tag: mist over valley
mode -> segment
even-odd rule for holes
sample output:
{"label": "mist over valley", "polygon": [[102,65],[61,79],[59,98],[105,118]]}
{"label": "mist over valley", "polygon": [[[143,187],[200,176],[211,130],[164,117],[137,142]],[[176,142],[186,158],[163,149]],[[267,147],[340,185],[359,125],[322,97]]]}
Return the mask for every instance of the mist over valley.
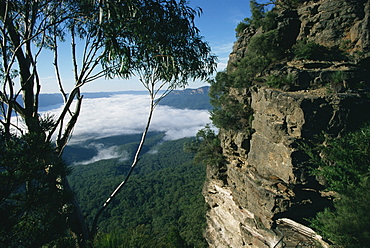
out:
{"label": "mist over valley", "polygon": [[[111,92],[85,93],[84,96],[81,113],[72,137],[64,153],[64,158],[68,164],[86,164],[98,161],[102,159],[112,159],[117,158],[123,160],[128,158],[128,152],[123,149],[122,145],[139,141],[146,124],[149,111],[149,98],[145,91],[132,91],[128,92]],[[195,136],[198,130],[202,128],[209,122],[209,112],[210,106],[208,93],[209,87],[204,87],[197,89],[176,90],[172,92],[161,101],[154,111],[153,119],[149,129],[150,133],[149,137],[160,134],[162,135],[161,142]],[[44,114],[55,114],[60,112],[63,100],[60,94],[42,94],[40,98],[40,106]]]}

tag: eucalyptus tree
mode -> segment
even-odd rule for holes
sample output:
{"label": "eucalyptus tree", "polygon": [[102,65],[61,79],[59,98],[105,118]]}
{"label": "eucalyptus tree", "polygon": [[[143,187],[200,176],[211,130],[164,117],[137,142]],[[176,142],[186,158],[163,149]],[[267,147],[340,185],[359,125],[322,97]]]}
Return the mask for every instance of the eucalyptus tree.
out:
{"label": "eucalyptus tree", "polygon": [[[198,79],[206,80],[211,73],[215,71],[215,56],[210,55],[210,50],[207,44],[203,42],[196,29],[189,28],[188,20],[183,19],[182,15],[189,15],[193,20],[195,12],[189,8],[181,10],[180,14],[170,6],[170,11],[161,15],[157,15],[162,11],[160,4],[156,3],[147,7],[149,7],[145,13],[150,16],[150,21],[160,24],[149,39],[144,35],[147,31],[138,32],[136,38],[139,42],[132,47],[137,57],[133,69],[133,73],[137,76],[149,95],[149,111],[147,121],[130,169],[122,182],[114,189],[112,193],[103,204],[97,213],[92,224],[91,235],[95,234],[99,217],[106,208],[127,182],[139,160],[139,157],[147,135],[155,108],[161,100],[173,90],[179,87],[185,87],[188,83],[189,78],[193,80]],[[147,25],[142,25],[141,28],[147,29]],[[169,32],[168,27],[174,28]]]}
{"label": "eucalyptus tree", "polygon": [[[199,35],[199,31],[194,24],[194,19],[200,12],[189,7],[186,0],[123,0],[119,1],[101,0],[67,0],[63,1],[45,0],[1,0],[0,5],[0,59],[1,87],[0,91],[1,133],[3,139],[1,150],[3,156],[18,156],[23,158],[16,161],[6,160],[1,165],[0,171],[2,179],[12,181],[13,187],[6,187],[1,183],[2,191],[12,191],[1,195],[0,203],[2,209],[12,205],[23,204],[16,216],[18,223],[28,221],[23,217],[30,214],[35,202],[42,200],[46,202],[50,194],[30,194],[30,183],[39,186],[32,189],[40,192],[45,189],[51,194],[63,194],[54,206],[56,215],[61,214],[78,246],[84,246],[91,235],[75,199],[68,197],[70,190],[66,176],[67,172],[63,163],[57,162],[70,138],[81,110],[83,96],[81,92],[83,86],[101,77],[115,77],[128,78],[135,74],[146,75],[140,79],[150,92],[153,102],[159,91],[151,86],[161,82],[159,89],[166,86],[168,91],[186,85],[189,79],[204,79],[214,70],[215,58],[211,55],[209,46]],[[54,56],[53,60],[41,62],[54,64],[55,72],[55,81],[64,100],[62,110],[58,116],[41,115],[39,109],[39,98],[43,83],[39,61],[42,50],[50,50]],[[62,73],[59,56],[62,51],[60,44],[70,39],[71,64],[74,83],[71,90],[67,91],[66,83],[68,76]],[[34,174],[26,177],[13,177],[27,171],[26,153],[36,145],[50,147],[34,154]],[[31,201],[19,202],[19,194],[35,197]],[[48,178],[43,181],[36,174]],[[14,228],[12,237],[16,238],[17,234]],[[44,227],[46,233],[53,229]],[[11,146],[15,142],[22,145]],[[155,81],[147,81],[150,77]],[[93,227],[92,234],[96,231]]]}

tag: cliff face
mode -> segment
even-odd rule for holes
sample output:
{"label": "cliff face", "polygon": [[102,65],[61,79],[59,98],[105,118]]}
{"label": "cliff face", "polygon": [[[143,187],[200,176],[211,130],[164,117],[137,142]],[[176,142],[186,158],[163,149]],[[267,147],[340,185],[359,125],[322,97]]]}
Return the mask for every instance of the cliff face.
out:
{"label": "cliff face", "polygon": [[[278,24],[277,28],[284,42],[283,46],[288,47],[297,41],[306,39],[329,48],[339,47],[360,60],[363,59],[368,60],[370,51],[370,6],[369,1],[365,0],[305,0],[297,9],[281,9],[277,17]],[[243,34],[234,45],[234,49],[229,58],[228,67],[231,67],[234,62],[243,58],[248,51],[248,44],[252,36],[257,33],[253,30],[245,29]]]}
{"label": "cliff face", "polygon": [[[323,131],[336,135],[346,130],[353,128],[364,120],[370,108],[370,101],[357,93],[341,93],[334,95],[326,95],[319,91],[307,92],[285,92],[264,87],[254,87],[247,98],[242,94],[238,94],[240,100],[244,99],[251,104],[254,111],[254,118],[252,125],[254,132],[250,140],[243,132],[227,131],[221,131],[220,135],[223,151],[227,162],[226,181],[216,178],[208,181],[205,186],[204,191],[205,198],[210,207],[208,214],[208,224],[206,237],[212,247],[274,247],[284,235],[285,241],[292,239],[289,233],[283,233],[284,227],[277,224],[283,218],[287,218],[306,225],[304,218],[313,217],[316,212],[323,210],[330,200],[330,195],[326,195],[322,192],[324,188],[316,179],[309,175],[306,165],[307,158],[302,152],[299,146],[299,142],[313,139]],[[300,240],[306,240],[307,236],[294,241],[297,245]]]}
{"label": "cliff face", "polygon": [[[297,80],[297,84],[288,91],[274,89],[261,85],[255,85],[245,89],[234,89],[229,92],[237,101],[253,108],[252,135],[242,131],[221,130],[219,135],[226,163],[222,168],[209,170],[203,194],[209,206],[207,214],[207,230],[205,235],[210,247],[279,247],[302,244],[320,246],[328,245],[307,226],[306,218],[313,217],[318,211],[322,211],[331,201],[330,193],[324,191],[323,182],[309,174],[308,159],[299,145],[303,142],[318,142],[317,136],[324,132],[330,135],[339,136],[346,131],[354,129],[369,119],[370,100],[366,95],[366,90],[356,91],[349,88],[329,93],[327,88],[310,87],[324,82],[332,72],[343,71],[346,78],[342,84],[356,84],[361,81],[368,85],[369,75],[369,25],[370,1],[322,0],[324,1],[305,1],[297,10],[281,10],[278,17],[280,33],[294,43],[298,40],[306,38],[329,48],[338,47],[345,43],[347,52],[353,56],[353,60],[345,62],[331,59],[327,61],[285,61],[268,70],[273,71],[295,73]],[[229,69],[248,52],[248,42],[254,34],[247,30],[245,34],[236,42],[229,61]]]}

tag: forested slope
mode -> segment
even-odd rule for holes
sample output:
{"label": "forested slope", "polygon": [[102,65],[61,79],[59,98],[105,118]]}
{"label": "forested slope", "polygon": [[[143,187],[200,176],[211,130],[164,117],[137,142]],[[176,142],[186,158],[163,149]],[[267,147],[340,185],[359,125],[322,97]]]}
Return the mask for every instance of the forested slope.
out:
{"label": "forested slope", "polygon": [[[189,138],[179,140],[162,142],[163,133],[152,133],[145,148],[146,153],[142,157],[134,173],[122,191],[109,207],[102,217],[99,225],[100,239],[98,246],[102,247],[107,244],[107,239],[115,240],[111,247],[205,247],[206,245],[202,235],[205,227],[205,206],[201,191],[205,177],[205,167],[198,165],[194,165],[192,161],[192,155],[183,151],[184,142],[190,142]],[[131,155],[124,158],[118,158],[100,161],[90,164],[74,166],[70,178],[70,182],[83,209],[84,214],[90,223],[98,209],[104,201],[123,178],[130,165],[132,154],[138,143],[130,142],[118,147]],[[113,142],[115,137],[106,139]]]}

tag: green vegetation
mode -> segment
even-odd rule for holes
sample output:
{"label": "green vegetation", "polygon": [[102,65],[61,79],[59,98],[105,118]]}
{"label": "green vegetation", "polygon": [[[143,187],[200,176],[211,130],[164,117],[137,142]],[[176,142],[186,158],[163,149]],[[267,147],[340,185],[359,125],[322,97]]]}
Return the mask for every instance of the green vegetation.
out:
{"label": "green vegetation", "polygon": [[323,236],[341,247],[352,248],[362,248],[368,247],[370,240],[370,218],[369,214],[370,208],[370,183],[369,179],[370,171],[370,125],[367,125],[357,131],[349,133],[340,138],[334,139],[328,139],[325,146],[320,146],[317,151],[321,154],[321,158],[315,153],[310,152],[313,163],[320,167],[314,170],[314,174],[322,177],[327,180],[328,189],[337,192],[337,196],[332,209],[327,209],[323,212],[319,213],[316,218],[312,220],[313,227],[319,231]]}
{"label": "green vegetation", "polygon": [[334,203],[334,207],[332,210],[328,209],[322,212],[318,213],[316,219],[312,220],[312,226],[316,229],[326,238],[341,247],[350,248],[367,248],[370,241],[370,231],[369,227],[370,219],[369,215],[370,207],[370,198],[369,194],[370,190],[370,184],[368,179],[364,179],[359,185],[359,186],[346,193],[339,196]]}
{"label": "green vegetation", "polygon": [[172,248],[176,247],[181,248],[189,248],[194,246],[188,246],[183,239],[179,236],[178,231],[174,230],[170,232],[167,236],[162,236],[160,233],[154,232],[148,226],[144,225],[140,225],[135,228],[131,228],[124,232],[114,231],[111,233],[106,234],[104,233],[99,233],[95,241],[94,246],[101,248],[138,248],[136,247],[145,248],[150,248],[154,247],[165,248]]}
{"label": "green vegetation", "polygon": [[190,152],[194,154],[194,162],[197,164],[201,164],[207,168],[207,179],[214,178],[221,179],[226,181],[226,173],[227,168],[225,159],[223,155],[220,140],[217,134],[211,129],[209,125],[205,125],[207,126],[197,132],[196,139],[191,142],[185,144],[184,149],[185,151]]}
{"label": "green vegetation", "polygon": [[367,176],[370,171],[370,125],[368,125],[363,128],[355,132],[349,133],[340,138],[335,139],[327,138],[326,145],[318,148],[323,158],[313,157],[316,164],[320,166],[320,169],[314,171],[315,173],[324,177],[328,181],[329,189],[342,193],[359,186],[359,184],[363,178]]}
{"label": "green vegetation", "polygon": [[252,17],[250,20],[251,25],[256,28],[262,27],[263,32],[261,34],[253,36],[250,40],[248,46],[248,51],[243,58],[234,65],[236,69],[229,73],[232,81],[233,81],[232,86],[237,88],[242,87],[247,87],[255,76],[262,71],[273,62],[281,58],[282,58],[283,52],[279,46],[280,40],[277,30],[276,13],[272,10],[266,13],[265,14],[264,8],[258,5],[255,1],[251,1]]}
{"label": "green vegetation", "polygon": [[216,76],[215,80],[211,81],[210,96],[210,101],[214,108],[211,112],[211,118],[212,122],[216,127],[220,128],[236,130],[243,130],[247,131],[250,127],[253,113],[251,107],[240,102],[229,94],[233,82],[230,76],[225,72],[219,72]]}
{"label": "green vegetation", "polygon": [[252,118],[252,111],[250,107],[231,96],[229,91],[233,88],[238,89],[247,88],[251,85],[254,78],[266,69],[271,64],[284,57],[284,52],[281,47],[279,35],[277,31],[276,13],[272,10],[267,12],[265,10],[264,5],[259,4],[255,1],[250,1],[252,13],[252,19],[247,18],[239,24],[236,30],[239,36],[241,31],[248,27],[253,27],[254,29],[261,28],[263,32],[251,38],[248,45],[248,51],[241,60],[232,65],[233,69],[228,68],[226,72],[219,72],[216,76],[215,80],[211,81],[210,96],[210,102],[214,108],[211,112],[211,118],[214,125],[219,128],[249,131],[251,134],[250,126]]}
{"label": "green vegetation", "polygon": [[343,84],[344,80],[345,80],[345,76],[343,71],[337,71],[332,74],[330,79],[330,83],[335,84]]}
{"label": "green vegetation", "polygon": [[233,81],[233,87],[246,87],[251,84],[251,82],[258,74],[262,72],[272,63],[282,58],[283,58],[283,52],[280,47],[280,43],[279,36],[277,30],[271,30],[252,37],[249,44],[248,48],[248,52],[240,61],[235,64],[236,69],[229,73]]}
{"label": "green vegetation", "polygon": [[[202,235],[205,227],[205,204],[201,192],[205,177],[205,167],[192,164],[193,155],[183,151],[184,143],[189,143],[192,139],[188,138],[161,143],[162,133],[156,135],[152,135],[145,144],[144,150],[146,151],[139,162],[137,167],[124,189],[111,204],[107,211],[102,214],[99,224],[99,231],[96,241],[96,247],[207,247]],[[128,160],[112,159],[99,161],[88,165],[76,165],[72,173],[69,177],[71,185],[81,204],[88,223],[91,223],[93,218],[101,203],[110,192],[122,179],[129,168]],[[125,144],[120,148],[132,155],[131,151],[135,151],[138,142]]]}
{"label": "green vegetation", "polygon": [[280,0],[282,1],[278,1],[280,2],[276,4],[279,4],[281,7],[289,9],[296,8],[306,0]]}
{"label": "green vegetation", "polygon": [[260,27],[265,31],[268,31],[276,28],[277,23],[276,20],[277,15],[275,12],[271,11],[266,12],[263,4],[258,4],[256,0],[251,0],[250,2],[250,6],[252,14],[251,18],[246,18],[238,24],[235,30],[237,35],[235,36],[240,37],[241,33],[247,28],[251,28],[256,29]]}
{"label": "green vegetation", "polygon": [[301,40],[296,43],[293,47],[293,53],[295,58],[297,59],[318,60],[325,58],[327,59],[331,57],[329,52],[327,48],[312,41],[309,41],[305,39],[306,40]]}
{"label": "green vegetation", "polygon": [[292,52],[295,59],[308,60],[347,60],[348,58],[348,54],[344,53],[340,47],[330,49],[326,47],[316,43],[312,41],[309,41],[306,39],[302,40],[299,40],[292,48]]}
{"label": "green vegetation", "polygon": [[197,164],[209,165],[218,166],[224,162],[224,158],[222,154],[222,150],[219,139],[216,133],[211,129],[209,125],[206,125],[206,127],[198,131],[197,136],[196,134],[196,139],[191,141],[190,143],[185,143],[184,150],[195,154],[194,158],[194,162]]}
{"label": "green vegetation", "polygon": [[270,87],[282,89],[284,86],[290,86],[294,84],[296,79],[295,78],[293,74],[288,74],[288,75],[281,76],[283,75],[271,75],[267,77],[266,85]]}
{"label": "green vegetation", "polygon": [[345,83],[345,75],[343,71],[336,71],[330,75],[329,81],[327,85],[328,89],[329,92],[336,93],[340,92],[346,86]]}
{"label": "green vegetation", "polygon": [[70,193],[61,189],[63,186],[59,180],[60,176],[66,175],[69,171],[64,163],[56,157],[52,156],[45,158],[43,154],[52,153],[53,149],[50,143],[46,143],[37,135],[29,134],[19,137],[13,136],[9,137],[1,130],[0,137],[0,216],[1,221],[0,230],[0,242],[3,247],[40,247],[44,245],[66,245],[69,241],[65,236],[66,224],[64,220],[69,215],[69,210],[68,205],[60,205],[60,202],[65,202],[72,197]]}

